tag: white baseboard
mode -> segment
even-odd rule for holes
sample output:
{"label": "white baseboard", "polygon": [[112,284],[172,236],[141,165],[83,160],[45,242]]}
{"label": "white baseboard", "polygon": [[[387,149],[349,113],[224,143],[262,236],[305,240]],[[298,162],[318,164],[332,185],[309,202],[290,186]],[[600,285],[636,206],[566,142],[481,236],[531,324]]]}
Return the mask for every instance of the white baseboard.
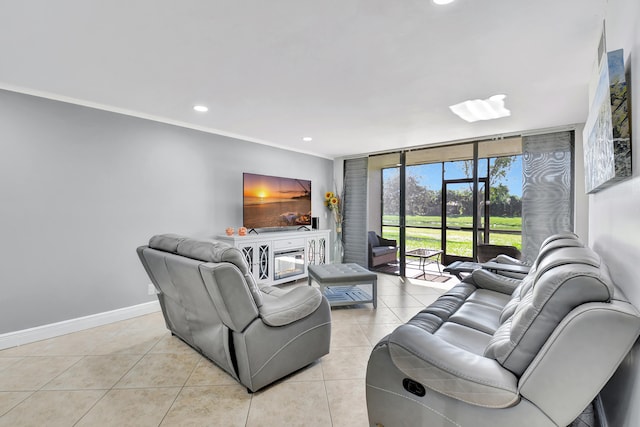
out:
{"label": "white baseboard", "polygon": [[160,306],[158,300],[133,306],[64,321],[8,333],[0,334],[0,350],[30,343],[63,335],[135,317],[160,311]]}

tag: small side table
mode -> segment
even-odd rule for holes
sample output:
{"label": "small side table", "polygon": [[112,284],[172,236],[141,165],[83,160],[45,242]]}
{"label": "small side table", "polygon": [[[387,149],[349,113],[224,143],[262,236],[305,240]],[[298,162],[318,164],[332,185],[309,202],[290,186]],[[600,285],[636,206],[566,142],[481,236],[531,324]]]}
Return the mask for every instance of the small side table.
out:
{"label": "small side table", "polygon": [[424,248],[421,248],[408,251],[404,254],[407,256],[419,258],[419,267],[423,272],[423,274],[426,274],[426,267],[428,264],[435,263],[437,264],[439,274],[442,275],[442,272],[440,268],[440,259],[443,252],[442,250],[428,249]]}
{"label": "small side table", "polygon": [[[350,305],[364,303],[372,303],[375,309],[377,306],[377,274],[370,271],[355,263],[349,263],[345,264],[330,264],[308,265],[308,283],[311,287],[313,279],[319,284],[321,293],[328,299],[331,306]],[[364,287],[370,284],[372,290],[371,294],[367,293]]]}

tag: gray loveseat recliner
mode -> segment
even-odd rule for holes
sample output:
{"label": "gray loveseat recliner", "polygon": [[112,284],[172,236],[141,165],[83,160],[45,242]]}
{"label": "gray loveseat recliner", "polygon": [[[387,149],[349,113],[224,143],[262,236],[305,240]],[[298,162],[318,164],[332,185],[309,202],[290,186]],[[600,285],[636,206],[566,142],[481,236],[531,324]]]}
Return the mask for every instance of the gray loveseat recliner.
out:
{"label": "gray loveseat recliner", "polygon": [[151,237],[149,245],[137,248],[138,255],[156,289],[167,327],[175,335],[223,369],[251,391],[255,391],[303,367],[329,353],[331,329],[330,307],[325,297],[315,288],[305,286],[286,291],[273,287],[258,288],[240,251],[222,242],[196,240],[170,234]]}
{"label": "gray loveseat recliner", "polygon": [[588,406],[615,371],[640,334],[640,315],[611,280],[606,267],[596,253],[581,244],[573,247],[560,244],[555,248],[546,250],[542,259],[537,260],[528,275],[521,281],[460,283],[377,344],[371,353],[366,376],[367,404],[370,426],[463,426],[486,427],[515,426],[567,426]]}

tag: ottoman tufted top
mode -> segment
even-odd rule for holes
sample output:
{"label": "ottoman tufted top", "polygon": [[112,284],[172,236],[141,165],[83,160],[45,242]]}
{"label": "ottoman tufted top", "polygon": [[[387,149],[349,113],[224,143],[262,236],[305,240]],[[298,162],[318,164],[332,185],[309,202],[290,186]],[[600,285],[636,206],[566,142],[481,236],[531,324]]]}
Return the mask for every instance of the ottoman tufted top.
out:
{"label": "ottoman tufted top", "polygon": [[325,283],[337,283],[354,280],[372,280],[377,278],[376,274],[355,263],[348,263],[346,264],[333,264],[311,265],[308,268],[309,274],[320,282]]}

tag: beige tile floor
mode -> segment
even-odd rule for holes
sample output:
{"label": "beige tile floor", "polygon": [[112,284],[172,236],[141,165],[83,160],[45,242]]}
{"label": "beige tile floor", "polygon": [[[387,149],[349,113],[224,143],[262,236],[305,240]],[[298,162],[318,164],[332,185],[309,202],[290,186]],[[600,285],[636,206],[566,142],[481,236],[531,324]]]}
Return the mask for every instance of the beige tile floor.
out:
{"label": "beige tile floor", "polygon": [[0,426],[270,426],[368,426],[364,382],[368,358],[373,346],[383,337],[457,282],[455,277],[442,284],[411,279],[404,283],[397,277],[379,273],[378,289],[379,301],[376,311],[369,305],[332,309],[332,340],[330,353],[306,368],[254,394],[250,394],[227,374],[173,336],[166,329],[160,312],[51,339],[0,351]]}

